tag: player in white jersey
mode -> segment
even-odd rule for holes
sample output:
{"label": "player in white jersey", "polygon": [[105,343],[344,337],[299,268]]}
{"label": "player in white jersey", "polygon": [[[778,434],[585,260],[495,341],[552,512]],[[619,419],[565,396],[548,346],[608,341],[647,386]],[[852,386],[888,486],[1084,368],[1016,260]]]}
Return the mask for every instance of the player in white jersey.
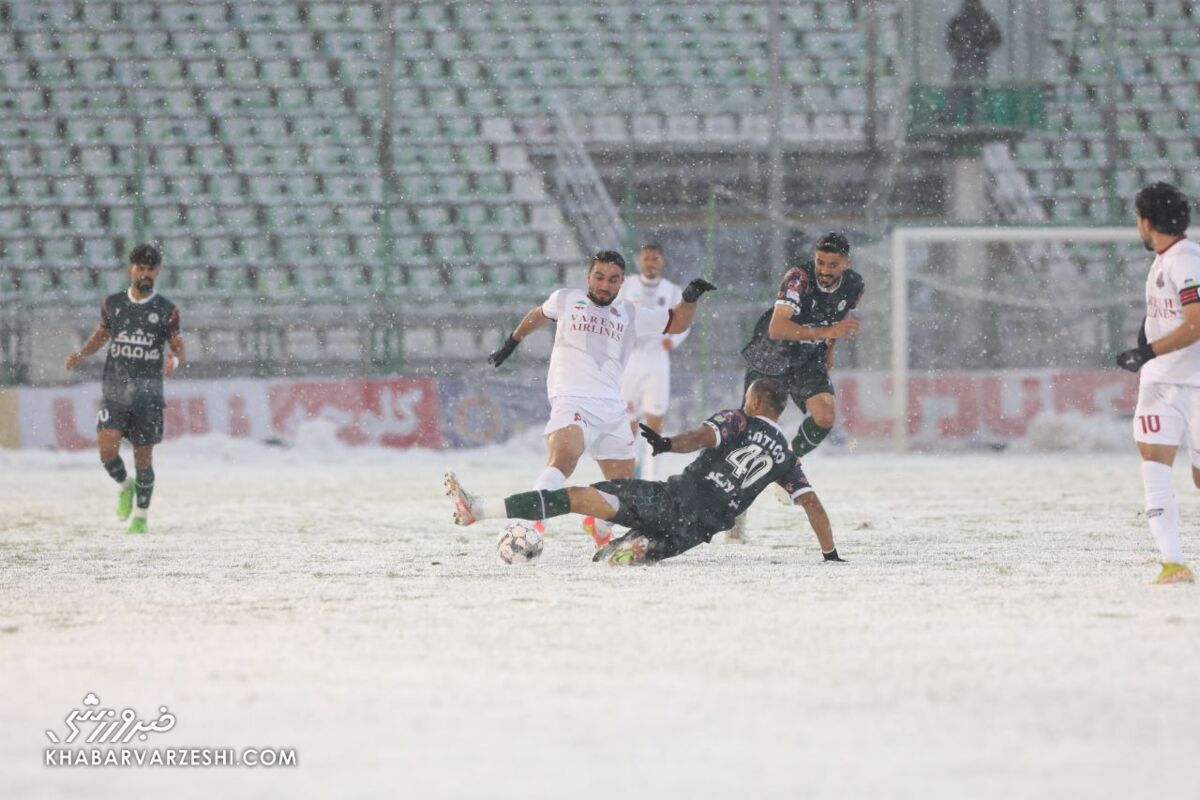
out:
{"label": "player in white jersey", "polygon": [[[587,275],[588,290],[556,289],[543,304],[530,310],[499,350],[489,356],[488,362],[499,367],[526,336],[550,321],[558,323],[547,378],[547,392],[551,407],[550,419],[545,428],[548,456],[546,467],[534,484],[535,491],[561,490],[585,451],[591,454],[607,480],[634,477],[635,438],[620,389],[623,371],[639,338],[684,332],[690,327],[700,295],[717,287],[701,279],[692,280],[681,294],[681,301],[671,308],[643,308],[618,297],[625,275],[624,257],[613,251],[600,251],[593,259]],[[607,531],[596,537],[599,545]]]}
{"label": "player in white jersey", "polygon": [[[661,433],[670,401],[670,380],[671,354],[687,337],[688,331],[677,334],[639,338],[625,370],[621,390],[633,423],[643,422],[654,431]],[[641,245],[637,257],[639,275],[624,282],[618,297],[640,307],[653,308],[672,308],[682,300],[682,288],[662,276],[666,260],[662,246],[654,241]],[[642,478],[655,481],[657,459],[648,456],[642,459]]]}
{"label": "player in white jersey", "polygon": [[1146,316],[1137,346],[1118,355],[1117,363],[1122,369],[1140,373],[1138,398],[1134,421],[1134,437],[1143,460],[1142,469],[1148,523],[1161,555],[1162,569],[1155,583],[1192,582],[1194,574],[1184,562],[1180,538],[1180,519],[1172,481],[1172,467],[1178,446],[1185,440],[1190,451],[1194,484],[1200,489],[1200,291],[1200,245],[1184,237],[1190,218],[1190,204],[1185,195],[1173,186],[1159,182],[1143,188],[1135,198],[1138,231],[1147,250],[1157,253],[1146,281]]}

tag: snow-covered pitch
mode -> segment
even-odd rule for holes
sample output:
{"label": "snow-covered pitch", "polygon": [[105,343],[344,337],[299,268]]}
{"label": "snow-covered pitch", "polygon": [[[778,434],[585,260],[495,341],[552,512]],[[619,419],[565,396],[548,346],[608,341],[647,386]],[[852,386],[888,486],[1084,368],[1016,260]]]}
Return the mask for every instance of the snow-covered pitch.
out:
{"label": "snow-covered pitch", "polygon": [[[1200,741],[1200,586],[1149,587],[1156,572],[1133,448],[1113,453],[934,457],[817,453],[805,465],[833,520],[844,564],[824,564],[803,516],[764,495],[751,512],[749,544],[712,543],[659,566],[625,569],[590,564],[591,545],[573,517],[552,521],[537,566],[506,567],[493,552],[499,523],[455,529],[440,477],[450,467],[475,491],[500,494],[527,489],[543,460],[537,443],[444,453],[354,450],[321,444],[288,449],[202,438],[159,447],[151,536],[127,536],[112,515],[114,489],[94,456],[0,451],[0,686],[4,686],[0,797],[373,797],[604,798],[629,797],[1132,797],[1189,786]],[[295,747],[297,768],[49,768],[42,765],[47,737],[88,692],[147,717],[168,705],[178,724],[144,746]],[[1177,475],[1188,551],[1200,553],[1200,498],[1181,465]],[[575,478],[596,479],[590,463]]]}

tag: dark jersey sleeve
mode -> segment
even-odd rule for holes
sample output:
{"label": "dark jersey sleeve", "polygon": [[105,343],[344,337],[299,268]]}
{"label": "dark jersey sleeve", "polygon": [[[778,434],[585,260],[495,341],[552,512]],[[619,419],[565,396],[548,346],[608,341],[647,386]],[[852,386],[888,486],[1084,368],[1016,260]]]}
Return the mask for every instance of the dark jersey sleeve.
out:
{"label": "dark jersey sleeve", "polygon": [[166,328],[166,335],[169,341],[180,333],[180,315],[178,306],[173,306],[167,321]]}
{"label": "dark jersey sleeve", "polygon": [[716,432],[718,439],[716,446],[740,434],[745,430],[748,420],[744,412],[730,409],[719,412],[706,420],[704,424],[708,425]]}
{"label": "dark jersey sleeve", "polygon": [[792,268],[785,274],[778,291],[776,303],[783,303],[789,305],[794,312],[799,312],[801,308],[801,301],[811,290],[808,274],[802,268]]}
{"label": "dark jersey sleeve", "polygon": [[800,460],[796,458],[791,469],[781,478],[777,482],[788,494],[794,500],[804,493],[813,491],[812,487],[802,469]]}

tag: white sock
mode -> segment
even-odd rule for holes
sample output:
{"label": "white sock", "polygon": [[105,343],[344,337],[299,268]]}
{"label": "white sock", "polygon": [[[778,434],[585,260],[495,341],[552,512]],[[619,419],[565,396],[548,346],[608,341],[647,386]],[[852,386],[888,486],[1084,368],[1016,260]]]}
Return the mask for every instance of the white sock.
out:
{"label": "white sock", "polygon": [[148,515],[148,508],[142,508],[135,505],[132,511],[132,515],[134,518],[147,519]]}
{"label": "white sock", "polygon": [[1183,563],[1183,558],[1180,537],[1180,519],[1172,481],[1172,466],[1150,461],[1142,461],[1142,471],[1145,494],[1146,512],[1150,529],[1159,549],[1163,562]]}
{"label": "white sock", "polygon": [[558,469],[554,467],[547,467],[538,477],[533,486],[533,490],[546,491],[552,491],[564,488],[566,484],[566,476]]}
{"label": "white sock", "polygon": [[504,498],[480,498],[475,501],[472,509],[478,519],[508,518]]}

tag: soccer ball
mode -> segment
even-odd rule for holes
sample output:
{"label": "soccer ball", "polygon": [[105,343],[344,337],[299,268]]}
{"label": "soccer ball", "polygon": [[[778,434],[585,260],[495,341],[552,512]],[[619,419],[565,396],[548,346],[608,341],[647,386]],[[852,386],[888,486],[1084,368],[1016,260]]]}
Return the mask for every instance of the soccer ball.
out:
{"label": "soccer ball", "polygon": [[518,520],[507,522],[499,536],[497,542],[497,553],[501,561],[510,564],[523,564],[535,562],[540,556],[543,550],[543,537],[534,528],[531,523]]}

